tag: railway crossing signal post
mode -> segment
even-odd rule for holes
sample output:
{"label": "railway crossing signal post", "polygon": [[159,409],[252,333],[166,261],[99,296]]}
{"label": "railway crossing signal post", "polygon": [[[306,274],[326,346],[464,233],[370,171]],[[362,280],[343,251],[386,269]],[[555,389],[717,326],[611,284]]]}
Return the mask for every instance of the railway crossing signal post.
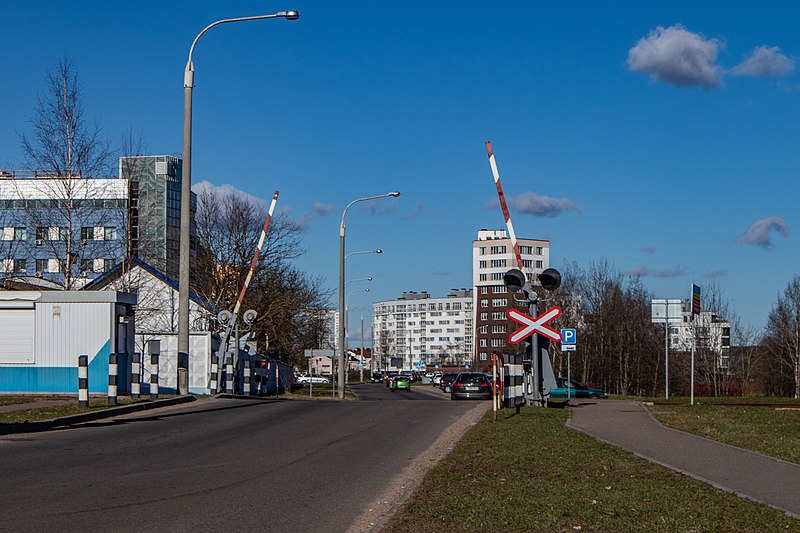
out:
{"label": "railway crossing signal post", "polygon": [[[562,310],[557,306],[538,316],[538,309],[539,295],[533,291],[524,273],[518,269],[510,269],[503,277],[504,284],[513,293],[521,292],[524,298],[516,300],[528,302],[529,316],[514,310],[509,310],[507,314],[509,318],[525,326],[510,335],[509,342],[515,344],[526,338],[526,349],[523,361],[525,402],[528,406],[537,401],[544,407],[543,349],[547,339],[561,341],[560,333],[550,328],[545,324],[559,316]],[[549,268],[536,276],[544,289],[550,291],[554,291],[559,288],[561,281],[561,276],[558,270]],[[536,362],[536,397],[532,397],[528,384],[532,383],[534,358]]]}

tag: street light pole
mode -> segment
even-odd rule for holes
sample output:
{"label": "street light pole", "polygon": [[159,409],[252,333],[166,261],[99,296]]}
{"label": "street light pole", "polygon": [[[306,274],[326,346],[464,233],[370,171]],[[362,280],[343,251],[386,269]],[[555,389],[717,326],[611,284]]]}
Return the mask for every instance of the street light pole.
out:
{"label": "street light pole", "polygon": [[359,198],[350,202],[343,211],[340,226],[340,251],[339,280],[339,332],[339,362],[340,366],[339,370],[338,379],[339,390],[338,395],[339,399],[344,400],[345,373],[344,366],[345,359],[344,332],[344,322],[343,324],[345,300],[345,218],[347,210],[355,203],[388,197],[400,197],[400,192],[395,191],[388,193],[369,197]]}
{"label": "street light pole", "polygon": [[[284,18],[288,20],[296,20],[300,17],[298,11],[290,10],[271,14],[218,20],[208,25],[196,36],[190,48],[184,75],[184,105],[181,198],[180,206],[181,210],[180,226],[179,267],[178,365],[178,395],[188,395],[189,323],[190,264],[191,184],[192,108],[192,92],[194,84],[194,71],[192,56],[195,46],[202,35],[212,27],[225,23],[274,18]],[[182,370],[186,374],[182,380]]]}

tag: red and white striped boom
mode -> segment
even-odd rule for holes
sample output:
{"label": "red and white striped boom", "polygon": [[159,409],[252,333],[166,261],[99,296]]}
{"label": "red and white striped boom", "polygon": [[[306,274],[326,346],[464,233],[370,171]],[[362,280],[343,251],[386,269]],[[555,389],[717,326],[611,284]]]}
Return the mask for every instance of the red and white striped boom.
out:
{"label": "red and white striped boom", "polygon": [[495,158],[490,142],[486,141],[486,146],[490,164],[500,203],[509,235],[512,244],[518,267],[523,272],[523,263],[513,226],[507,206],[502,188]]}
{"label": "red and white striped boom", "polygon": [[265,238],[275,207],[279,193],[276,189],[274,193],[256,250],[251,263],[250,269],[243,285],[233,312],[234,317],[233,324],[237,318],[241,305],[250,282],[253,276],[254,272]]}

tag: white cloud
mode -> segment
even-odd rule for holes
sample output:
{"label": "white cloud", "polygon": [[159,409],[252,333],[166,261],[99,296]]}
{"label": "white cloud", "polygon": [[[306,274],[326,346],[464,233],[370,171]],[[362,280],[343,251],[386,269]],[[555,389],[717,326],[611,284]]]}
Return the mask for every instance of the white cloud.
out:
{"label": "white cloud", "polygon": [[691,32],[680,25],[674,25],[666,28],[660,26],[638,41],[634,47],[629,50],[627,62],[630,70],[648,74],[656,80],[680,86],[700,86],[706,88],[715,88],[721,84],[721,68],[716,65],[718,50],[723,46],[720,40],[706,38],[700,34]]}
{"label": "white cloud", "polygon": [[656,277],[665,278],[669,278],[680,277],[686,273],[686,267],[675,267],[658,271],[653,274]]}
{"label": "white cloud", "polygon": [[[542,196],[529,191],[513,197],[509,197],[508,204],[513,211],[525,214],[530,214],[539,217],[554,217],[566,211],[572,211],[581,212],[580,208],[571,200],[567,198],[554,198],[547,196]],[[487,203],[486,208],[489,209],[497,208],[500,202],[496,199]]]}
{"label": "white cloud", "polygon": [[795,67],[795,61],[781,53],[779,47],[772,47],[760,46],[755,48],[752,52],[745,60],[730,71],[732,75],[741,76],[753,76],[757,77],[776,76],[784,75],[792,72]]}
{"label": "white cloud", "polygon": [[645,266],[640,266],[624,272],[622,272],[622,276],[635,277],[646,277],[650,274],[650,270]]}
{"label": "white cloud", "polygon": [[263,199],[240,190],[230,184],[216,185],[206,180],[204,180],[192,185],[192,192],[196,193],[198,196],[207,191],[211,192],[221,197],[224,197],[230,195],[235,195],[245,199],[259,208],[263,208],[268,205],[267,200]]}
{"label": "white cloud", "polygon": [[773,231],[784,237],[789,236],[789,227],[780,217],[770,217],[756,221],[739,237],[738,242],[746,244],[752,244],[763,247],[769,247],[773,245],[772,236]]}
{"label": "white cloud", "polygon": [[336,211],[336,206],[317,202],[312,204],[312,208],[315,213],[321,216],[326,216],[331,214]]}

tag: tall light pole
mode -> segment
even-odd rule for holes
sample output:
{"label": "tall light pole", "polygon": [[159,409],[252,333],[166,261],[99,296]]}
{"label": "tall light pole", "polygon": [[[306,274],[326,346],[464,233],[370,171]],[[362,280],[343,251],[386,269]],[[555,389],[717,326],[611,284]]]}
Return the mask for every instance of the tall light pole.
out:
{"label": "tall light pole", "polygon": [[[192,124],[192,92],[194,84],[194,69],[192,61],[193,51],[200,37],[212,27],[225,23],[274,18],[284,18],[288,20],[296,20],[300,17],[298,11],[290,10],[271,14],[218,20],[205,27],[195,38],[190,48],[184,75],[184,106],[181,196],[181,205],[179,263],[179,307],[178,330],[178,395],[188,395],[189,321],[190,263],[191,158]],[[185,369],[186,376],[182,381],[181,377],[182,369]]]}
{"label": "tall light pole", "polygon": [[339,360],[340,365],[338,379],[339,390],[338,395],[339,399],[344,399],[345,374],[344,363],[345,363],[344,330],[344,324],[342,319],[344,315],[345,299],[345,217],[348,209],[355,203],[389,197],[400,197],[400,192],[394,191],[385,194],[355,199],[348,204],[343,211],[340,226],[340,258],[339,281],[339,314],[340,318],[339,331],[339,345],[340,347]]}

